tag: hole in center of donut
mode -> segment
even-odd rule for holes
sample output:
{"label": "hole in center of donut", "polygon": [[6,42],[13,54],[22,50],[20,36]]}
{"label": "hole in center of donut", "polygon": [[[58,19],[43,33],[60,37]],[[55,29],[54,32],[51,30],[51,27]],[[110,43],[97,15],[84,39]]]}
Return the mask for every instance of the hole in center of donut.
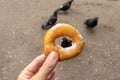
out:
{"label": "hole in center of donut", "polygon": [[62,37],[61,37],[56,40],[55,43],[59,45],[64,48],[72,46],[72,42],[71,38],[70,38],[66,36]]}

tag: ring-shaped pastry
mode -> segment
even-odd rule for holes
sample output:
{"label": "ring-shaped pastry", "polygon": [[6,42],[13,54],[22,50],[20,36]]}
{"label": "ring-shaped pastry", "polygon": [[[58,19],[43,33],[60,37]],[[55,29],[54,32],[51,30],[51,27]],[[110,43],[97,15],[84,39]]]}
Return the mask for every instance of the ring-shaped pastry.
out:
{"label": "ring-shaped pastry", "polygon": [[[80,34],[75,28],[68,24],[62,24],[64,23],[60,24],[61,23],[57,24],[47,31],[44,37],[44,52],[46,56],[48,56],[50,52],[55,51],[58,53],[59,57],[59,61],[61,61],[69,59],[74,57],[81,53],[84,43],[82,36]],[[55,44],[55,40],[60,37],[62,36],[67,36],[71,38],[72,40],[72,46],[64,48],[60,46]]]}

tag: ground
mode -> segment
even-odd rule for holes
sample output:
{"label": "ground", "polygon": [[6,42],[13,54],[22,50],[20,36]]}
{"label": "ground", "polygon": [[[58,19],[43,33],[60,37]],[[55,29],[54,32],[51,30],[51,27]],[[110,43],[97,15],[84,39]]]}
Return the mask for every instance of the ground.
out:
{"label": "ground", "polygon": [[[75,27],[80,32],[84,39],[85,43],[82,53],[78,56],[72,59],[66,61],[60,62],[58,64],[56,68],[56,76],[60,77],[61,80],[120,80],[120,36],[119,38],[120,32],[120,0],[74,0],[74,2],[72,5],[71,9],[65,13],[61,12],[59,14],[57,23],[66,23],[71,25]],[[67,1],[68,0],[0,0],[0,64],[0,80],[16,80],[18,75],[22,69],[34,59],[34,58],[43,53],[43,39],[44,35],[47,30],[43,30],[42,31],[41,26],[48,18],[52,13],[55,9],[56,9],[63,3]],[[88,30],[83,23],[85,20],[94,16],[98,16],[99,18],[99,22],[97,26],[92,30]]]}

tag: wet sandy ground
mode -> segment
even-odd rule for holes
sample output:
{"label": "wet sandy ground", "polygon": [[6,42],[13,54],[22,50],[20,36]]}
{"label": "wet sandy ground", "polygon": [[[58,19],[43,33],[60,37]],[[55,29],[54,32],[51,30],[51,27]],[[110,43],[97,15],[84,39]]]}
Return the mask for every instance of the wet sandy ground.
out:
{"label": "wet sandy ground", "polygon": [[[61,80],[120,80],[120,0],[74,0],[74,2],[71,8],[68,12],[67,14],[61,13],[59,14],[57,23],[66,23],[74,26],[80,32],[84,39],[85,43],[84,49],[80,55],[72,59],[62,62],[61,62],[57,65],[56,72],[56,76],[57,76],[61,78]],[[59,5],[67,1],[65,0],[0,0],[0,80],[15,80],[22,69],[37,56],[43,53],[43,39],[44,35],[47,30],[43,30],[42,31],[41,26],[43,23],[52,13]],[[99,16],[99,22],[98,26],[91,31],[86,29],[87,28],[83,25],[83,21],[88,18],[94,17],[95,16]]]}

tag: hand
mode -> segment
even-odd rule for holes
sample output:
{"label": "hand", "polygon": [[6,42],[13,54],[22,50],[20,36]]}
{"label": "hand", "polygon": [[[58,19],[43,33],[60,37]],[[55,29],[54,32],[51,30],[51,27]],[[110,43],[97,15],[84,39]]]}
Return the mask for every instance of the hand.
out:
{"label": "hand", "polygon": [[[34,59],[26,68],[22,71],[18,77],[18,79],[16,80],[52,80],[55,74],[55,73],[54,69],[58,61],[58,56],[56,52],[51,52],[48,56],[47,58],[44,54],[43,54]],[[55,80],[60,80],[57,78],[57,77],[53,79]]]}

